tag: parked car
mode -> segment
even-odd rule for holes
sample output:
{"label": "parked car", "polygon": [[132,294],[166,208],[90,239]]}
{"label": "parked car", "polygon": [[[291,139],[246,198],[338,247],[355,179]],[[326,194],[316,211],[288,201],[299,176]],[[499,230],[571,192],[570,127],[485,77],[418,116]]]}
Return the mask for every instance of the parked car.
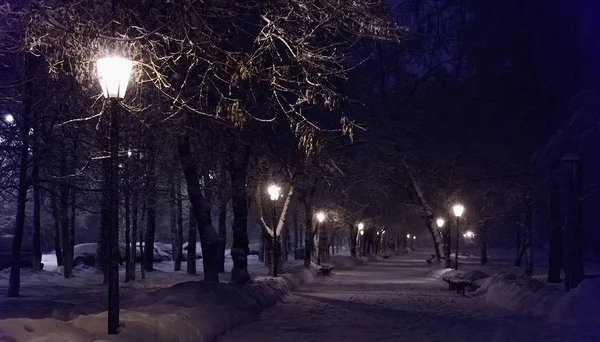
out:
{"label": "parked car", "polygon": [[[200,242],[196,242],[196,259],[202,259],[202,250]],[[183,244],[183,248],[182,253],[183,260],[187,260],[187,255],[188,247],[189,243],[187,242]]]}
{"label": "parked car", "polygon": [[[161,262],[168,261],[172,260],[172,255],[167,252],[164,251],[157,247],[156,243],[155,243],[153,256],[153,260],[156,262]],[[145,243],[139,243],[138,241],[136,251],[136,261],[139,261],[141,256],[140,253],[140,247],[141,245],[145,252]]]}
{"label": "parked car", "polygon": [[[2,235],[0,238],[0,269],[8,268],[12,266],[12,246],[14,235]],[[22,245],[20,255],[20,268],[29,268],[33,267],[33,245],[32,240],[26,237],[23,237]],[[42,269],[43,268],[44,264],[41,264]]]}
{"label": "parked car", "polygon": [[[83,243],[74,246],[73,265],[77,267],[84,266],[94,266],[96,262],[97,243]],[[125,244],[119,243],[119,254],[120,252],[119,263],[122,264],[125,260]]]}
{"label": "parked car", "polygon": [[173,252],[172,245],[167,243],[157,242],[154,243],[155,248],[158,248],[161,253],[165,253],[168,254],[171,259],[173,259]]}

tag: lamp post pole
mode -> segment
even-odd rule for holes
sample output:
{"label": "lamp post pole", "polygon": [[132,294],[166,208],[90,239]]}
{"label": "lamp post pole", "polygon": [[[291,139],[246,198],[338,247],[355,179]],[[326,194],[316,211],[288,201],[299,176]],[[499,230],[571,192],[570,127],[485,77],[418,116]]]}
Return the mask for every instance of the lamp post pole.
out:
{"label": "lamp post pole", "polygon": [[455,258],[455,270],[458,270],[458,252],[459,248],[458,243],[459,245],[460,225],[460,218],[462,215],[464,211],[464,207],[460,204],[456,204],[453,208],[453,212],[456,218],[456,237]]}
{"label": "lamp post pole", "polygon": [[273,226],[273,236],[272,240],[273,246],[273,276],[276,277],[278,276],[278,259],[279,249],[277,243],[278,243],[277,234],[277,224],[278,226],[277,219],[277,200],[273,200],[272,203]]}
{"label": "lamp post pole", "polygon": [[123,99],[126,92],[133,63],[132,61],[118,57],[100,58],[97,63],[97,70],[104,98],[109,102],[110,111],[109,138],[109,149],[110,157],[109,170],[106,181],[105,191],[108,195],[110,218],[110,225],[106,232],[108,263],[108,334],[117,334],[119,326],[119,277],[118,273],[119,255],[118,242],[119,222],[118,209],[119,211],[118,190],[118,128],[119,100]]}
{"label": "lamp post pole", "polygon": [[108,334],[116,334],[119,326],[119,289],[118,260],[119,256],[118,241],[118,231],[119,227],[118,216],[118,140],[118,120],[119,104],[117,98],[110,98],[111,111],[110,118],[110,159],[109,198],[111,219],[108,231],[108,251],[109,255],[108,276],[108,304],[109,308],[108,313]]}

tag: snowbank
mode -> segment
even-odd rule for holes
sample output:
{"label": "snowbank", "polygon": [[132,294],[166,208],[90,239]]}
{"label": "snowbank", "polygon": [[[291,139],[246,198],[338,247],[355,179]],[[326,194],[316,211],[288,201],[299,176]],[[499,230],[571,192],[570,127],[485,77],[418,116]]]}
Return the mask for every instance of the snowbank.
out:
{"label": "snowbank", "polygon": [[570,324],[593,325],[597,327],[598,322],[600,322],[600,279],[590,279],[584,281],[576,288],[565,294],[559,299],[550,315],[550,320]]}
{"label": "snowbank", "polygon": [[[191,281],[179,283],[170,287],[147,293],[141,292],[122,300],[120,317],[122,324],[121,333],[113,336],[106,336],[106,311],[98,314],[81,315],[67,322],[52,318],[37,319],[20,318],[0,320],[0,341],[55,341],[78,342],[99,340],[110,341],[130,341],[134,340],[147,341],[212,341],[218,336],[238,325],[242,324],[265,309],[274,305],[285,295],[313,278],[317,272],[313,269],[307,270],[298,262],[286,265],[286,273],[278,278],[262,277],[256,278],[256,282],[247,286],[233,286],[225,284],[209,284]],[[346,256],[333,256],[330,262],[335,268],[350,268],[363,261]]]}
{"label": "snowbank", "polygon": [[564,294],[559,287],[522,275],[516,275],[512,273],[505,272],[501,272],[493,275],[485,280],[482,285],[474,294],[476,296],[482,296],[487,300],[500,306],[519,311],[540,316],[548,317],[549,313],[553,310],[557,302]]}

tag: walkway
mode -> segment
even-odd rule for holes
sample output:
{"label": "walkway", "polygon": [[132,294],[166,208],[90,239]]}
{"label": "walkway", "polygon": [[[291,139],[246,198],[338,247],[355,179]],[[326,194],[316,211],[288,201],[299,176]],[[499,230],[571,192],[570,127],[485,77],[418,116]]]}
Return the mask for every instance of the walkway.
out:
{"label": "walkway", "polygon": [[[461,341],[587,341],[557,327],[549,325],[536,318],[520,315],[486,302],[479,298],[468,298],[447,290],[446,284],[427,275],[432,270],[425,265],[425,253],[412,253],[407,255],[365,265],[349,271],[337,271],[332,277],[320,277],[294,294],[286,297],[284,302],[265,312],[253,322],[238,328],[221,337],[219,342],[241,342],[258,341],[262,342],[299,341],[329,342],[440,341],[448,342]],[[568,340],[559,336],[569,336]]]}

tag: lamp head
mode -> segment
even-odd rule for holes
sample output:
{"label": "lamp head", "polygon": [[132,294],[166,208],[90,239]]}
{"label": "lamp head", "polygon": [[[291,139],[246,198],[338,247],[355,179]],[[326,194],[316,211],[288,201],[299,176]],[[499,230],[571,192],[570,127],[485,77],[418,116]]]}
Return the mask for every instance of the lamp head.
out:
{"label": "lamp head", "polygon": [[104,97],[110,99],[123,99],[126,92],[133,65],[133,61],[120,57],[113,56],[99,59],[97,62],[97,70],[100,83]]}
{"label": "lamp head", "polygon": [[281,189],[279,186],[275,185],[270,185],[267,190],[271,200],[274,201],[275,201],[280,197],[280,193]]}
{"label": "lamp head", "polygon": [[326,217],[324,213],[323,212],[319,212],[316,214],[317,220],[320,223],[324,222],[324,221]]}
{"label": "lamp head", "polygon": [[463,215],[464,211],[464,206],[460,204],[457,204],[453,206],[453,212],[456,217],[461,217]]}
{"label": "lamp head", "polygon": [[436,223],[439,228],[442,228],[444,226],[445,222],[446,221],[442,218],[438,218],[436,222]]}

